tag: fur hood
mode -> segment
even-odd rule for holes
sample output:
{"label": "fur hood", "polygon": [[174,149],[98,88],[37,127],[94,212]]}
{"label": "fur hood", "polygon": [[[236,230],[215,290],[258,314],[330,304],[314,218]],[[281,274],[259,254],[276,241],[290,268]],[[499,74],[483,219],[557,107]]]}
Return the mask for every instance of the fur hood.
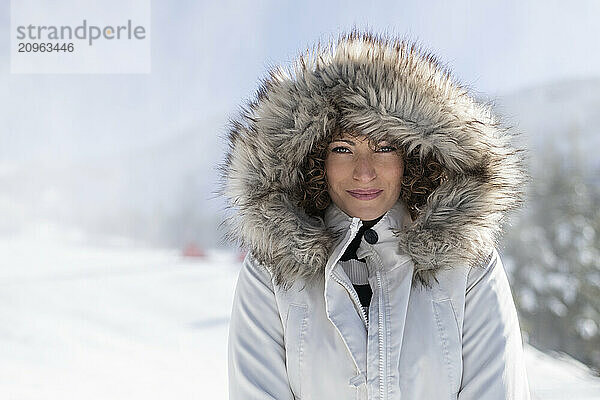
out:
{"label": "fur hood", "polygon": [[251,252],[256,259],[270,270],[276,283],[287,287],[299,278],[310,279],[322,274],[338,234],[327,228],[322,218],[310,217],[298,204],[302,196],[300,167],[314,144],[329,137],[335,123],[355,127],[368,136],[377,140],[387,137],[411,150],[418,149],[421,155],[433,154],[450,172],[450,177],[431,194],[424,209],[409,227],[395,232],[400,252],[410,255],[415,265],[414,280],[430,286],[438,270],[458,265],[480,265],[498,244],[507,215],[522,204],[524,184],[529,180],[524,167],[523,150],[515,149],[511,143],[514,135],[508,128],[502,127],[489,105],[476,101],[430,53],[424,53],[415,43],[353,31],[339,37],[337,41],[313,50],[298,58],[292,68],[273,68],[262,82],[255,98],[246,105],[238,118],[230,120],[227,139],[229,146],[224,162],[219,166],[221,177],[219,193],[227,198],[229,207],[235,210],[227,219],[226,239],[236,241]]}

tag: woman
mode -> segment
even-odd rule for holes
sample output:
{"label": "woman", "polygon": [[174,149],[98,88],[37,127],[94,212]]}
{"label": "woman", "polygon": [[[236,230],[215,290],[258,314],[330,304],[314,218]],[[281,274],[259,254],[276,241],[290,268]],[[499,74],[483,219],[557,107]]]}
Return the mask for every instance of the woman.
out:
{"label": "woman", "polygon": [[250,250],[237,280],[228,338],[229,399],[530,399],[519,324],[509,285],[497,249],[505,217],[522,203],[525,175],[521,153],[510,146],[511,134],[499,124],[487,106],[473,100],[430,55],[405,42],[354,31],[340,37],[335,44],[298,60],[294,73],[280,68],[272,71],[240,118],[231,123],[228,155],[222,167],[222,192],[235,210],[228,235]]}

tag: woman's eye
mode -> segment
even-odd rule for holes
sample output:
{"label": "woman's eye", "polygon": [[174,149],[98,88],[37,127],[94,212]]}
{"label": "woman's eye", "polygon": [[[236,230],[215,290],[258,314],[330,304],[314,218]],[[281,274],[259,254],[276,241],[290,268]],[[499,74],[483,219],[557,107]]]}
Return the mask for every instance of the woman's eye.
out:
{"label": "woman's eye", "polygon": [[397,148],[393,146],[382,146],[377,149],[378,152],[392,152],[397,150]]}
{"label": "woman's eye", "polygon": [[331,152],[338,153],[350,153],[350,150],[348,148],[344,147],[335,147],[331,149]]}

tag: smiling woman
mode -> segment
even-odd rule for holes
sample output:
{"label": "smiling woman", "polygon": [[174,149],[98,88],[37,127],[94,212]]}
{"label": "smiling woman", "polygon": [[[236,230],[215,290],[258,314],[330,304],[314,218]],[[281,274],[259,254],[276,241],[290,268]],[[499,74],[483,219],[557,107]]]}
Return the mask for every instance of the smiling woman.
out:
{"label": "smiling woman", "polygon": [[228,353],[230,399],[304,399],[411,400],[432,399],[485,400],[530,399],[519,324],[507,278],[496,248],[507,213],[520,205],[526,175],[519,152],[510,144],[510,131],[502,129],[488,107],[473,100],[432,57],[406,42],[377,37],[367,33],[351,32],[307,59],[301,57],[293,72],[279,68],[272,71],[241,119],[230,126],[230,149],[223,167],[223,191],[234,209],[228,234],[249,249],[237,281],[229,328]]}

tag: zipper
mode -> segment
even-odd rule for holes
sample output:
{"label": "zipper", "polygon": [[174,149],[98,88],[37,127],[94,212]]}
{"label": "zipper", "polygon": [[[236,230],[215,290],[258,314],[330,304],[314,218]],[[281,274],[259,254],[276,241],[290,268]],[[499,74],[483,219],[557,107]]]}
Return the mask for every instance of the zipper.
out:
{"label": "zipper", "polygon": [[[361,305],[360,299],[355,290],[354,289],[349,287],[346,282],[345,282],[340,278],[338,276],[335,272],[333,275],[335,281],[342,285],[350,294],[353,298],[355,302],[355,304]],[[368,329],[368,320],[366,314],[363,309],[362,306],[359,306],[361,316],[366,328]]]}
{"label": "zipper", "polygon": [[[343,286],[347,290],[354,300],[356,305],[358,305],[363,322],[368,330],[368,321],[367,316],[362,308],[360,300],[355,290],[347,285],[335,272],[332,275],[335,281]],[[334,264],[335,265],[339,260],[344,253],[346,249],[355,237],[359,229],[362,225],[362,221],[358,218],[355,218],[351,225],[351,231],[352,233],[350,238],[345,244],[337,259]]]}
{"label": "zipper", "polygon": [[385,335],[387,328],[385,317],[384,297],[382,284],[381,271],[383,267],[381,260],[376,252],[374,250],[372,258],[375,258],[379,264],[379,268],[376,272],[376,274],[379,292],[379,310],[378,314],[379,318],[379,348],[380,358],[379,362],[380,384],[380,400],[384,400],[387,399],[387,393],[386,389],[387,381],[387,362],[385,349],[387,345]]}
{"label": "zipper", "polygon": [[[378,331],[379,347],[379,363],[380,387],[379,400],[387,400],[387,392],[386,388],[387,384],[387,356],[385,350],[387,346],[386,339],[387,324],[386,323],[383,287],[381,273],[383,267],[383,263],[377,253],[372,247],[370,244],[367,246],[371,247],[371,253],[365,257],[372,259],[375,259],[378,264],[378,268],[376,270],[376,274],[379,297],[379,306],[378,319],[379,327]],[[337,282],[343,285],[355,300],[357,304],[361,304],[357,294],[355,290],[349,288],[345,282],[343,281],[334,273],[332,275]],[[361,315],[368,329],[367,319],[362,307],[360,307]]]}

